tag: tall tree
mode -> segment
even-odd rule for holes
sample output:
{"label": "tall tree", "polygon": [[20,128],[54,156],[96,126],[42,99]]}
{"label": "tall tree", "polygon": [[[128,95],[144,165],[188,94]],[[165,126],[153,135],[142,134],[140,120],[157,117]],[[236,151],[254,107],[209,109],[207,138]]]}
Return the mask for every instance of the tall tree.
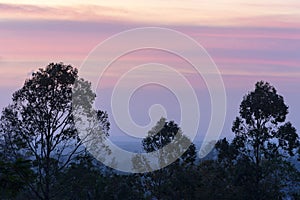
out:
{"label": "tall tree", "polygon": [[277,156],[283,157],[286,156],[294,156],[295,151],[299,144],[298,136],[295,129],[290,122],[285,122],[288,112],[288,108],[285,104],[282,96],[277,94],[276,89],[268,83],[261,81],[255,84],[255,90],[245,96],[240,106],[240,115],[234,122],[232,129],[236,136],[234,142],[240,146],[239,150],[244,153],[250,152],[248,150],[252,153],[251,157],[256,164],[259,165],[262,159]]}
{"label": "tall tree", "polygon": [[[290,163],[285,160],[290,156],[294,156],[299,145],[299,138],[295,129],[290,122],[285,122],[288,111],[288,107],[285,105],[283,97],[277,93],[276,89],[267,82],[260,81],[256,83],[255,90],[248,93],[243,99],[240,106],[239,117],[237,117],[233,124],[232,130],[235,134],[232,144],[228,144],[226,140],[219,141],[216,146],[219,151],[219,159],[226,167],[234,165],[235,169],[239,170],[239,178],[234,181],[243,180],[240,184],[245,182],[249,183],[248,188],[254,188],[250,193],[254,195],[253,199],[261,199],[274,198],[271,196],[265,196],[274,194],[281,195],[282,186],[288,182],[291,182],[289,174],[292,170],[286,171],[282,169],[293,169]],[[232,162],[233,158],[237,160]],[[275,182],[276,180],[276,184],[270,184]],[[280,188],[276,189],[275,186]],[[276,190],[278,193],[273,192]]]}
{"label": "tall tree", "polygon": [[[36,178],[34,182],[28,182],[27,185],[31,192],[35,194],[38,199],[52,199],[55,192],[51,190],[56,180],[56,175],[67,167],[75,160],[76,156],[80,154],[85,150],[82,145],[84,141],[79,138],[75,125],[74,116],[72,112],[73,105],[72,96],[72,88],[77,85],[77,92],[81,92],[81,96],[77,95],[77,102],[85,102],[84,108],[88,113],[92,113],[92,106],[95,96],[91,89],[91,84],[78,77],[78,71],[70,65],[65,65],[62,63],[51,63],[44,69],[40,69],[32,74],[31,78],[26,80],[24,86],[13,94],[13,103],[3,110],[0,123],[2,143],[4,143],[3,154],[11,160],[17,160],[21,158],[31,162],[31,167],[36,174]],[[108,132],[109,125],[106,113],[99,111],[93,111],[97,113],[97,119],[103,128],[102,134],[106,136]]]}

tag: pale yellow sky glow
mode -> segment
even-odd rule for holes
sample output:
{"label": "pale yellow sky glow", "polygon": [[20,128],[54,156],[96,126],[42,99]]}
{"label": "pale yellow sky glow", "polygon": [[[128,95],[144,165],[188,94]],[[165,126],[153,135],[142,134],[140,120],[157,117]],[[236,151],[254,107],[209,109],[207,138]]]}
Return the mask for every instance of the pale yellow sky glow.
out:
{"label": "pale yellow sky glow", "polygon": [[81,1],[74,0],[60,1],[39,1],[35,0],[21,1],[16,0],[13,4],[8,1],[0,1],[0,19],[22,19],[77,20],[92,20],[96,21],[103,20],[114,20],[127,21],[142,23],[166,25],[219,25],[223,26],[232,25],[248,25],[261,23],[261,26],[268,26],[273,25],[284,26],[282,25],[292,26],[299,23],[300,19],[300,1],[296,0],[288,0],[283,2],[276,0],[269,0],[262,2],[258,0],[253,0],[249,3],[241,0],[218,0],[212,1],[208,0],[196,1],[197,0],[183,2],[178,0],[166,1],[157,0],[151,1],[141,1],[137,0],[133,1],[86,1],[86,4]]}

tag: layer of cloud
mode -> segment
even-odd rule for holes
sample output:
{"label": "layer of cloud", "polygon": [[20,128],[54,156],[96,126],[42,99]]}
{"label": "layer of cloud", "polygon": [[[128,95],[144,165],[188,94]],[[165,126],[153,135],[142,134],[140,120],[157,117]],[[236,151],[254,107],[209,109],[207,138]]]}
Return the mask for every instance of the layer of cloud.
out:
{"label": "layer of cloud", "polygon": [[180,1],[175,1],[171,4],[160,1],[155,3],[139,2],[127,4],[120,2],[114,3],[90,4],[48,5],[12,4],[4,3],[0,4],[1,19],[19,19],[26,20],[30,19],[41,20],[66,20],[89,21],[116,21],[138,23],[153,25],[184,25],[235,26],[243,26],[276,27],[290,27],[299,26],[300,13],[298,11],[299,4],[287,3],[281,7],[277,4],[270,3],[268,9],[264,8],[269,4],[261,3],[246,4],[233,0],[225,4],[223,2],[215,3],[203,1],[195,2],[187,2],[183,5]]}
{"label": "layer of cloud", "polygon": [[[35,64],[27,67],[34,68],[41,67],[50,62],[75,61],[78,67],[94,47],[111,36],[127,29],[137,27],[131,23],[85,22],[53,20],[51,21],[38,21],[34,20],[22,21],[13,20],[0,22],[2,29],[0,33],[0,44],[1,42],[0,55],[2,56],[1,67],[3,77],[1,85],[12,85],[16,84],[16,70],[21,80],[19,84],[23,82],[23,78],[31,69],[20,68],[25,62],[37,62],[44,64],[41,66]],[[199,42],[209,53],[218,66],[223,75],[231,76],[251,76],[255,77],[258,73],[267,77],[277,77],[281,76],[287,78],[300,76],[300,71],[299,66],[300,60],[299,43],[300,28],[271,28],[243,27],[227,28],[229,27],[187,26],[169,26],[190,36]],[[187,76],[194,80],[194,84],[197,84],[197,80],[192,78],[194,71],[190,69],[186,62],[169,54],[156,52],[136,52],[123,57],[114,65],[116,69],[112,71],[107,75],[116,77],[130,66],[151,62],[163,63],[174,67]],[[113,53],[115,46],[110,49],[107,49],[107,53]],[[112,84],[112,80],[107,82],[108,86]]]}
{"label": "layer of cloud", "polygon": [[110,20],[115,18],[120,19],[128,14],[126,10],[108,7],[91,5],[83,6],[44,6],[36,5],[14,4],[5,4],[1,3],[0,6],[1,18],[6,19],[21,19],[26,20],[30,19],[41,20],[76,20],[80,21],[97,20]]}

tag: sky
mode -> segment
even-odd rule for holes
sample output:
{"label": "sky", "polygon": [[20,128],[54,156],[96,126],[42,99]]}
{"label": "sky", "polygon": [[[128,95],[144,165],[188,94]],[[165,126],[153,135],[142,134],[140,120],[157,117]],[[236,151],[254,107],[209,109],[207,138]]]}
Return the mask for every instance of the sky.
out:
{"label": "sky", "polygon": [[[147,27],[158,27],[174,29],[191,37],[204,47],[217,66],[223,79],[227,96],[227,113],[224,127],[221,136],[232,137],[231,128],[232,122],[238,114],[238,107],[243,97],[248,91],[253,90],[255,82],[262,80],[270,82],[285,99],[290,111],[288,118],[300,131],[300,96],[299,92],[300,78],[300,0],[294,0],[267,0],[263,1],[253,0],[248,2],[241,0],[208,0],[198,1],[194,0],[185,2],[177,0],[153,1],[86,1],[84,2],[75,0],[55,1],[6,1],[0,0],[0,90],[1,94],[0,105],[1,109],[10,103],[12,93],[22,86],[26,78],[29,78],[31,73],[51,62],[63,62],[79,68],[89,54],[97,45],[113,35],[132,28]],[[200,103],[201,117],[198,132],[202,136],[206,131],[211,113],[209,95],[204,81],[188,64],[177,57],[166,52],[150,50],[136,51],[122,57],[114,63],[112,69],[104,81],[102,89],[97,90],[97,106],[111,114],[109,98],[111,91],[118,77],[131,66],[152,62],[168,64],[183,73],[188,79],[195,90]],[[178,102],[172,93],[161,87],[150,85],[137,91],[130,102],[130,106],[132,117],[137,123],[143,125],[149,122],[148,110],[151,105],[159,103],[165,106],[169,119],[180,120],[180,111]],[[120,138],[119,130],[113,125],[111,132],[112,137]],[[138,75],[138,80],[147,77],[147,70]],[[161,73],[162,78],[169,76]]]}

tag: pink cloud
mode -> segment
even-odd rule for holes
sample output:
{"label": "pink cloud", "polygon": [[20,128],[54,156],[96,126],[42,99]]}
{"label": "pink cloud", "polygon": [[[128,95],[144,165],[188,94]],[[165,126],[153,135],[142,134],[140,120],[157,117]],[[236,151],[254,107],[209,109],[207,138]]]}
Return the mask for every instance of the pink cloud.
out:
{"label": "pink cloud", "polygon": [[[67,21],[33,21],[12,21],[0,22],[2,29],[0,32],[0,56],[2,57],[1,66],[3,73],[1,74],[2,80],[1,85],[14,85],[15,76],[17,73],[20,80],[19,84],[23,82],[24,77],[33,68],[42,67],[51,62],[71,61],[79,66],[91,50],[102,41],[114,34],[129,28],[136,27],[131,22],[123,23],[85,22],[87,23]],[[299,75],[299,57],[296,50],[300,48],[299,38],[300,32],[298,28],[277,28],[237,27],[233,28],[219,27],[214,27],[180,26],[174,28],[189,35],[195,39],[206,48],[220,69],[224,76],[250,76],[254,80],[258,70],[265,74],[269,72],[268,77],[278,77],[281,75],[294,77]],[[114,68],[108,72],[109,77],[117,77],[128,69],[129,66],[153,62],[161,63],[173,66],[190,78],[195,86],[199,80],[193,77],[194,71],[189,64],[181,58],[165,52],[142,51],[132,53],[121,58],[118,62],[114,63]],[[44,65],[34,64],[24,70],[19,70],[20,63],[15,62],[23,62],[21,61],[42,62]],[[112,78],[106,80],[107,86],[111,86],[116,80]],[[7,62],[15,63],[14,65],[10,64],[7,68]],[[114,49],[107,49],[108,53]]]}
{"label": "pink cloud", "polygon": [[[114,16],[126,15],[127,11],[123,9],[119,8],[114,8],[106,6],[93,5],[69,6],[54,6],[56,7],[48,6],[31,5],[21,4],[8,4],[0,3],[0,11],[2,14],[2,18],[13,19],[33,19],[42,20],[40,19],[49,20],[53,19],[60,20],[72,20],[76,19],[81,21],[90,20],[101,20],[122,19]],[[100,15],[98,10],[101,10]]]}

